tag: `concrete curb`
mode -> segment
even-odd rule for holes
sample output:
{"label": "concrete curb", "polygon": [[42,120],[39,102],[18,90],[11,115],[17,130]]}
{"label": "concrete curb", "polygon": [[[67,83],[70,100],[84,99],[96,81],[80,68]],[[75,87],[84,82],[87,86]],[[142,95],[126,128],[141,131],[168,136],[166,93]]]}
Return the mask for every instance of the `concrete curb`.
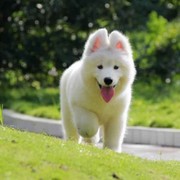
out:
{"label": "concrete curb", "polygon": [[53,120],[49,120],[44,118],[40,118],[22,114],[9,110],[5,109],[4,111],[3,109],[4,124],[13,128],[39,133],[45,133],[49,135],[60,137],[63,137],[62,125],[61,121]]}
{"label": "concrete curb", "polygon": [[[163,146],[180,147],[180,130],[172,129],[157,128],[135,127],[128,127],[127,130],[127,134],[124,140],[124,143],[135,144],[143,144],[156,145]],[[60,137],[63,137],[63,132],[62,125],[61,121],[45,119],[46,118],[39,118],[21,114],[10,110],[5,109],[4,111],[3,109],[4,123],[5,125],[18,129],[25,130],[38,133],[45,133],[49,135]]]}
{"label": "concrete curb", "polygon": [[125,143],[136,144],[145,144],[152,145],[165,146],[176,147],[180,147],[180,130],[175,129],[159,128],[155,128],[137,127],[128,127],[127,133],[128,133],[124,141]]}

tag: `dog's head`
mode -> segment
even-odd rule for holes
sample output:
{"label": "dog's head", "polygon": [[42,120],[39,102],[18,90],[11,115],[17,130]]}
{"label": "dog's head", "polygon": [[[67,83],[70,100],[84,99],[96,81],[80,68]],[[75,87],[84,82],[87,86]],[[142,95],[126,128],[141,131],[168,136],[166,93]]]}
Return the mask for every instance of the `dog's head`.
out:
{"label": "dog's head", "polygon": [[103,98],[108,103],[114,95],[123,92],[124,89],[132,84],[136,73],[132,56],[132,52],[130,44],[126,36],[121,33],[117,31],[113,31],[108,37],[107,29],[101,29],[90,35],[86,43],[84,52],[82,58],[87,76],[93,78],[100,91]]}

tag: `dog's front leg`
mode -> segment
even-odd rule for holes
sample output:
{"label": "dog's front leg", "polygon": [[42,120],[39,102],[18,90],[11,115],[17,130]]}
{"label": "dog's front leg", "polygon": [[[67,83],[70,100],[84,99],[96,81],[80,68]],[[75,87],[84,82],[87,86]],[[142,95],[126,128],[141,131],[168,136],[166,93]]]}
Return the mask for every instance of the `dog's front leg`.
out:
{"label": "dog's front leg", "polygon": [[106,148],[106,147],[111,149],[117,152],[121,152],[121,148],[125,133],[126,127],[126,118],[124,117],[119,118],[121,119],[113,119],[108,121],[104,126],[104,134],[103,147]]}
{"label": "dog's front leg", "polygon": [[99,124],[98,119],[95,113],[92,112],[83,108],[79,107],[74,107],[73,110],[73,120],[79,134],[84,139],[80,138],[80,142],[84,140],[84,141],[90,143],[99,141],[98,140],[98,134]]}

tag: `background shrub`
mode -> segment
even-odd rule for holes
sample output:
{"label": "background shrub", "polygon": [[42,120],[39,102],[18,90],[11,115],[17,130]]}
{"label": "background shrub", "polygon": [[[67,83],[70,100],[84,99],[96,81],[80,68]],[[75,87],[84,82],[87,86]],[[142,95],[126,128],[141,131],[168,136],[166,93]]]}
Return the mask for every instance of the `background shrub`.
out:
{"label": "background shrub", "polygon": [[179,5],[179,0],[150,0],[146,1],[134,0],[111,0],[107,1],[103,0],[95,1],[71,0],[68,1],[64,0],[59,1],[57,0],[37,0],[0,0],[0,60],[0,87],[11,86],[22,86],[26,81],[28,85],[38,88],[44,86],[53,86],[58,84],[59,76],[64,68],[68,67],[71,63],[80,58],[85,41],[89,33],[98,28],[105,27],[110,31],[116,29],[123,31],[125,34],[129,34],[135,54],[135,62],[138,69],[138,79],[148,81],[155,77],[166,82],[172,81],[173,77],[178,73],[179,65],[179,54],[180,50],[178,30],[179,32],[179,13],[178,9]]}

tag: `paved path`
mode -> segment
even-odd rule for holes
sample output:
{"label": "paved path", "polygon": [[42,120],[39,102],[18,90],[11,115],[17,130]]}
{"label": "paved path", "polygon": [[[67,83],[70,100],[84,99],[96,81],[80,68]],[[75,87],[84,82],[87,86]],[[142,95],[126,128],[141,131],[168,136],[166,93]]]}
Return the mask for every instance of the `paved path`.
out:
{"label": "paved path", "polygon": [[151,160],[173,160],[180,161],[180,148],[165,147],[149,145],[130,144],[123,144],[122,151],[123,152],[137,156],[143,158]]}

